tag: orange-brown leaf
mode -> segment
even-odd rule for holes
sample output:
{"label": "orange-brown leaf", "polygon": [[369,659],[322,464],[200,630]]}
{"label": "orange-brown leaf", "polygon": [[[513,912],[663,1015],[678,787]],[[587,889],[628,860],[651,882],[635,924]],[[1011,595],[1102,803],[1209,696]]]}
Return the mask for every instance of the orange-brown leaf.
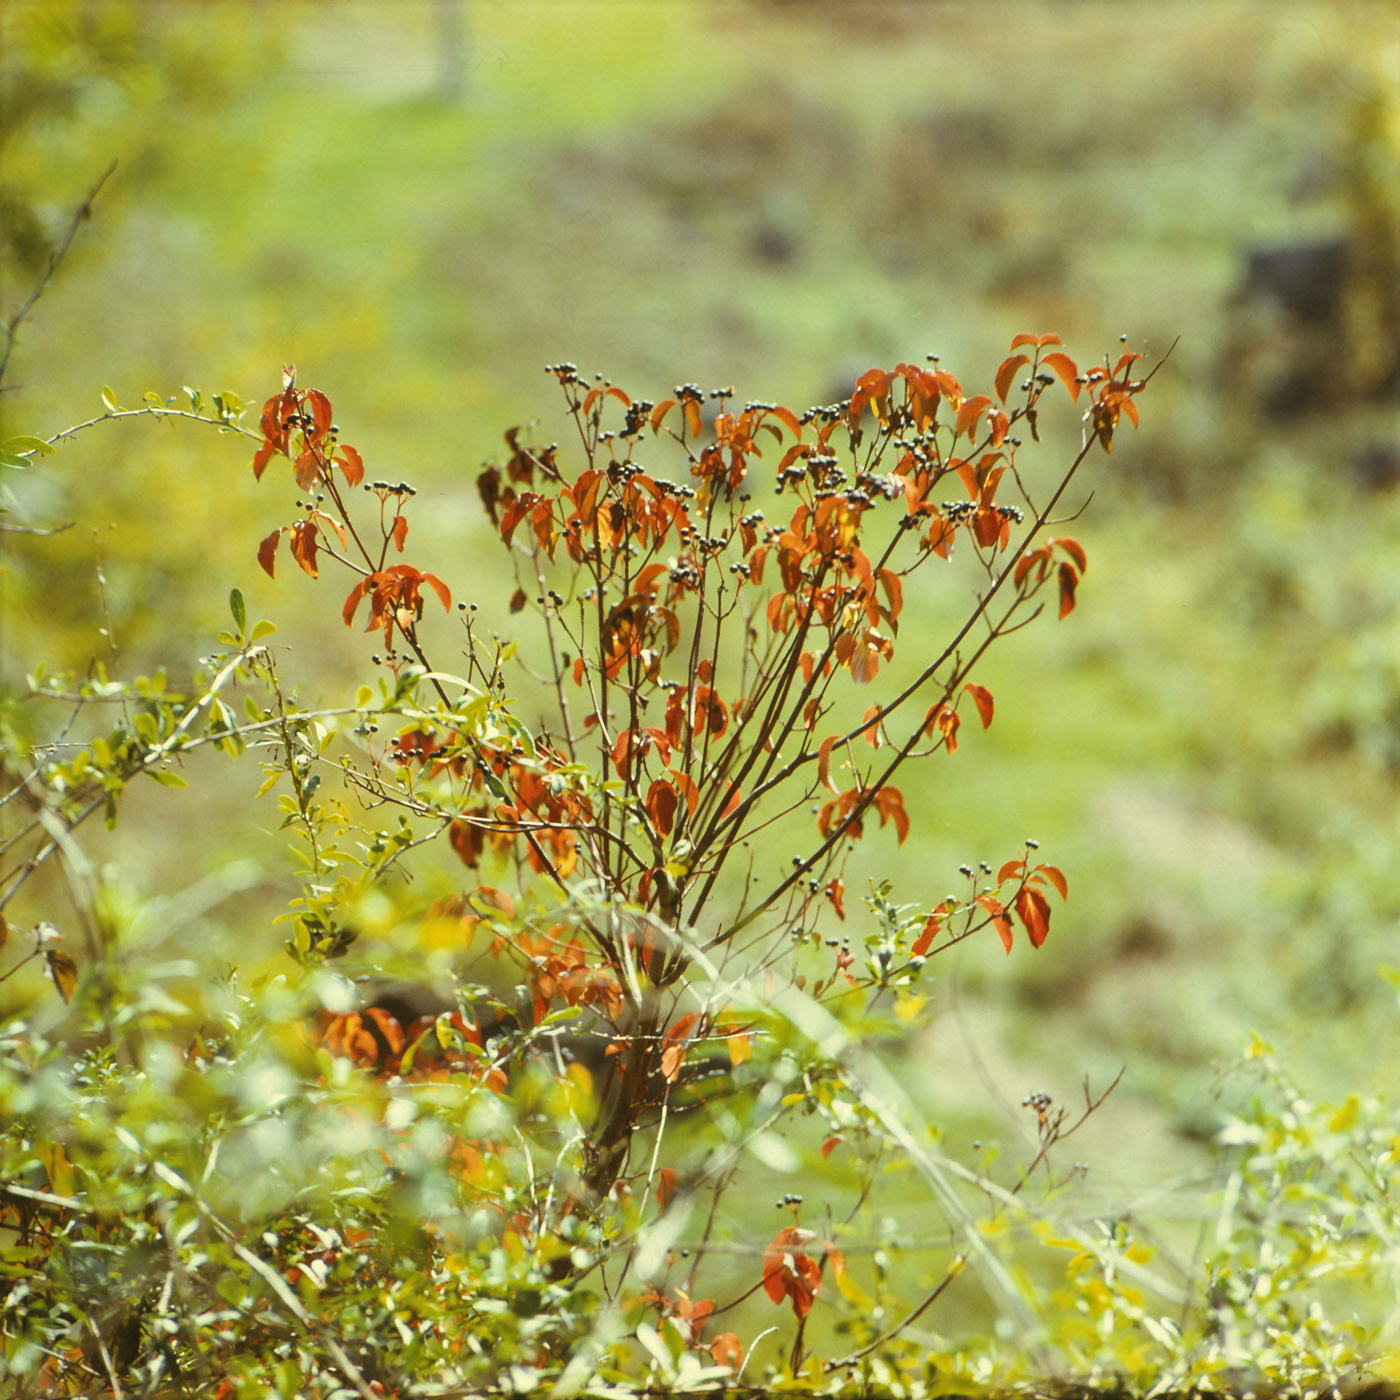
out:
{"label": "orange-brown leaf", "polygon": [[318,531],[315,521],[307,518],[292,525],[289,546],[293,557],[302,570],[315,579],[318,575],[317,559]]}
{"label": "orange-brown leaf", "polygon": [[258,551],[258,562],[265,572],[271,577],[275,577],[275,556],[282,533],[282,529],[278,528],[273,531],[260,543]]}
{"label": "orange-brown leaf", "polygon": [[336,454],[335,460],[340,467],[348,485],[352,488],[359,485],[364,475],[364,464],[360,453],[352,445],[342,445]]}
{"label": "orange-brown leaf", "polygon": [[451,594],[444,582],[435,575],[430,573],[423,573],[422,578],[423,582],[427,583],[434,591],[445,610],[450,610],[451,604]]}
{"label": "orange-brown leaf", "polygon": [[391,532],[391,536],[399,552],[403,551],[408,530],[408,522],[405,516],[401,513],[396,516]]}
{"label": "orange-brown leaf", "polygon": [[49,974],[55,986],[65,1003],[70,1001],[76,988],[78,977],[78,968],[73,958],[63,950],[47,949],[44,954]]}
{"label": "orange-brown leaf", "polygon": [[1083,547],[1074,537],[1058,537],[1051,541],[1051,545],[1060,548],[1072,558],[1081,574],[1087,571],[1087,556]]}
{"label": "orange-brown leaf", "polygon": [[988,728],[992,722],[994,710],[994,700],[990,690],[980,685],[972,683],[966,683],[963,688],[964,692],[970,695],[977,707],[981,720],[984,729]]}
{"label": "orange-brown leaf", "polygon": [[1041,366],[1048,368],[1058,376],[1068,390],[1073,401],[1077,401],[1082,387],[1077,381],[1078,375],[1077,365],[1068,355],[1056,352],[1044,356],[1040,362]]}
{"label": "orange-brown leaf", "polygon": [[744,1347],[734,1332],[727,1332],[722,1334],[711,1343],[709,1348],[711,1357],[716,1365],[725,1366],[736,1371],[742,1366],[744,1357]]}
{"label": "orange-brown leaf", "polygon": [[654,1194],[661,1212],[665,1213],[676,1193],[679,1182],[679,1173],[675,1168],[667,1167],[658,1171]]}
{"label": "orange-brown leaf", "polygon": [[1063,620],[1075,607],[1078,575],[1073,566],[1067,563],[1061,563],[1058,572],[1058,580],[1060,600],[1058,617]]}
{"label": "orange-brown leaf", "polygon": [[[999,367],[995,379],[996,394],[1002,403],[1006,403],[1011,384],[1017,372],[1021,367],[1030,363],[1029,357],[1023,354],[1009,356]],[[1016,338],[1021,341],[1021,337]]]}
{"label": "orange-brown leaf", "polygon": [[1037,889],[1027,885],[1018,895],[1015,902],[1016,913],[1024,925],[1033,946],[1039,948],[1047,938],[1050,915],[1050,907],[1044,895]]}
{"label": "orange-brown leaf", "polygon": [[956,416],[955,423],[955,436],[965,433],[974,425],[991,401],[990,396],[982,395],[974,395],[964,401]]}

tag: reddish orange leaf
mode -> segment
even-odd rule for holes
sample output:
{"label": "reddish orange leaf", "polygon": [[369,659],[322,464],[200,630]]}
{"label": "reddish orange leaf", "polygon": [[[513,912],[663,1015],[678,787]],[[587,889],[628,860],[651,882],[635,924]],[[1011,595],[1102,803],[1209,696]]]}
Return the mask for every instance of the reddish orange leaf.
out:
{"label": "reddish orange leaf", "polygon": [[368,576],[355,585],[347,597],[343,609],[343,620],[346,626],[351,625],[360,600],[368,594],[374,587],[373,576]]}
{"label": "reddish orange leaf", "polygon": [[980,685],[972,683],[966,683],[963,688],[964,692],[970,695],[977,707],[981,720],[984,729],[988,728],[992,722],[994,710],[994,700],[990,690]]}
{"label": "reddish orange leaf", "polygon": [[966,400],[958,411],[955,420],[955,436],[965,433],[974,425],[991,401],[990,397],[985,395],[975,395]]}
{"label": "reddish orange leaf", "polygon": [[1019,858],[1006,861],[998,870],[996,878],[998,884],[1002,884],[1013,878],[1020,878],[1024,871],[1026,863],[1024,858]]}
{"label": "reddish orange leaf", "polygon": [[802,1251],[802,1247],[815,1239],[814,1232],[791,1225],[778,1233],[765,1252],[763,1280],[764,1291],[775,1304],[790,1298],[797,1319],[801,1321],[809,1314],[814,1298],[821,1286],[820,1266]]}
{"label": "reddish orange leaf", "polygon": [[421,580],[427,583],[434,590],[445,610],[450,610],[451,604],[451,593],[441,579],[430,573],[424,573]]}
{"label": "reddish orange leaf", "polygon": [[661,1212],[665,1213],[676,1193],[679,1181],[679,1172],[674,1168],[667,1167],[662,1169],[658,1173],[654,1193]]}
{"label": "reddish orange leaf", "polygon": [[1059,618],[1063,620],[1074,608],[1076,599],[1075,595],[1079,576],[1069,563],[1061,563],[1058,572],[1058,580],[1060,597]]}
{"label": "reddish orange leaf", "polygon": [[278,528],[266,537],[260,544],[257,557],[260,565],[270,577],[275,577],[275,556],[282,533],[282,529]]}
{"label": "reddish orange leaf", "polygon": [[1052,546],[1060,547],[1073,559],[1081,574],[1087,570],[1087,558],[1085,550],[1079,542],[1072,537],[1057,537],[1050,542]]}
{"label": "reddish orange leaf", "polygon": [[898,842],[902,845],[908,836],[910,827],[909,819],[904,808],[902,794],[899,789],[886,785],[876,794],[875,805],[880,813],[883,825],[886,819],[892,821],[898,834]]}
{"label": "reddish orange leaf", "polygon": [[352,487],[359,485],[364,475],[364,467],[362,457],[354,447],[344,444],[337,453],[334,459],[340,467],[348,485]]}
{"label": "reddish orange leaf", "polygon": [[902,611],[903,601],[902,581],[897,573],[887,568],[882,568],[878,572],[877,576],[886,594],[888,605],[888,616],[893,627]]}
{"label": "reddish orange leaf", "polygon": [[866,727],[860,732],[866,743],[876,750],[882,747],[885,741],[879,722],[882,711],[880,705],[873,705],[868,708],[863,717]]}
{"label": "reddish orange leaf", "polygon": [[1061,337],[1053,333],[1038,335],[1022,333],[1014,337],[1010,347],[1012,351],[1026,344],[1032,345],[1039,349],[1046,345],[1063,345]]}
{"label": "reddish orange leaf", "polygon": [[398,514],[395,519],[391,532],[391,536],[399,552],[403,551],[408,529],[408,521],[404,515]]}
{"label": "reddish orange leaf", "polygon": [[677,803],[677,795],[673,786],[663,779],[658,778],[651,784],[645,804],[659,837],[666,838],[673,829]]}
{"label": "reddish orange leaf", "polygon": [[297,564],[310,576],[314,578],[318,576],[317,560],[317,527],[315,521],[309,519],[296,522],[291,527],[290,551]]}
{"label": "reddish orange leaf", "polygon": [[[1022,354],[1008,357],[999,367],[995,379],[996,394],[1002,403],[1006,402],[1012,381],[1020,368],[1030,363],[1029,356]],[[1017,336],[1018,342],[1022,338]]]}
{"label": "reddish orange leaf", "polygon": [[331,403],[325,394],[318,390],[312,389],[305,392],[305,404],[310,407],[315,430],[318,437],[328,431],[333,421],[333,413]]}
{"label": "reddish orange leaf", "polygon": [[1076,402],[1083,386],[1077,382],[1078,374],[1077,364],[1067,355],[1059,352],[1046,355],[1040,361],[1042,366],[1048,368],[1058,376],[1068,390],[1072,400]]}
{"label": "reddish orange leaf", "polygon": [[744,1349],[736,1334],[732,1332],[726,1332],[717,1337],[710,1345],[710,1354],[716,1365],[725,1366],[737,1371],[743,1363]]}
{"label": "reddish orange leaf", "polygon": [[845,1140],[843,1135],[839,1134],[835,1134],[827,1138],[822,1144],[820,1150],[820,1154],[823,1160],[827,1159],[837,1146],[841,1145]]}
{"label": "reddish orange leaf", "polygon": [[1044,895],[1037,889],[1027,885],[1018,895],[1015,902],[1016,912],[1026,929],[1033,946],[1039,948],[1047,938],[1050,913],[1050,907]]}
{"label": "reddish orange leaf", "polygon": [[1068,899],[1068,889],[1067,880],[1061,869],[1053,865],[1044,864],[1036,868],[1039,873],[1044,874],[1057,890],[1064,901]]}
{"label": "reddish orange leaf", "polygon": [[844,906],[844,882],[838,878],[833,878],[826,887],[825,893],[831,901],[838,918],[844,921],[845,917]]}
{"label": "reddish orange leaf", "polygon": [[921,957],[925,956],[938,934],[942,926],[942,915],[939,909],[930,914],[922,931],[911,947],[910,953],[912,957]]}

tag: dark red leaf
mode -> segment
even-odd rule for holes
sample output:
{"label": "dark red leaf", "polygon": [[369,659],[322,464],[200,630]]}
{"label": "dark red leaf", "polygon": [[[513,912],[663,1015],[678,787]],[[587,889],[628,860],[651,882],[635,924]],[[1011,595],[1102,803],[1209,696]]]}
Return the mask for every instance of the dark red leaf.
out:
{"label": "dark red leaf", "polygon": [[275,577],[275,554],[283,531],[280,527],[268,535],[260,544],[258,551],[258,560],[260,565],[270,577]]}

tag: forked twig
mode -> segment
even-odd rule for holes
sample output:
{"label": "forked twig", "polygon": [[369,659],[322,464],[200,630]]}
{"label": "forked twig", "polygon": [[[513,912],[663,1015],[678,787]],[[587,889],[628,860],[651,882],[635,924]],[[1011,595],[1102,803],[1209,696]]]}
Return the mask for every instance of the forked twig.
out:
{"label": "forked twig", "polygon": [[82,222],[91,217],[93,202],[107,181],[118,167],[115,159],[103,173],[74,212],[65,236],[57,250],[50,254],[47,267],[30,296],[10,318],[5,327],[6,343],[0,357],[0,387],[2,387],[5,374],[14,346],[18,329],[47,288],[50,282],[67,255]]}

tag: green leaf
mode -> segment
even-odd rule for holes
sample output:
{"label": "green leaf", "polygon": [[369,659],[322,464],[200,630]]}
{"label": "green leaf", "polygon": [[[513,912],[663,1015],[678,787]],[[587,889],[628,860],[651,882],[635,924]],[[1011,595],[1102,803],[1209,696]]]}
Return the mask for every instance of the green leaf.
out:
{"label": "green leaf", "polygon": [[102,402],[107,409],[112,412],[117,412],[119,411],[113,390],[108,386],[103,386],[101,393],[101,398]]}
{"label": "green leaf", "polygon": [[253,626],[249,639],[250,643],[255,642],[266,636],[274,634],[277,630],[276,624],[268,620],[264,619],[256,622]]}
{"label": "green leaf", "polygon": [[8,453],[0,449],[0,464],[16,470],[26,470],[30,463],[28,458]]}
{"label": "green leaf", "polygon": [[184,788],[188,786],[187,781],[180,775],[172,771],[160,769],[146,769],[148,776],[161,785],[170,788]]}
{"label": "green leaf", "polygon": [[235,587],[231,591],[229,597],[230,610],[240,636],[246,631],[246,611],[244,599],[240,589]]}
{"label": "green leaf", "polygon": [[0,446],[0,451],[8,455],[35,454],[43,456],[56,454],[57,449],[44,439],[31,435],[18,435],[6,439]]}

